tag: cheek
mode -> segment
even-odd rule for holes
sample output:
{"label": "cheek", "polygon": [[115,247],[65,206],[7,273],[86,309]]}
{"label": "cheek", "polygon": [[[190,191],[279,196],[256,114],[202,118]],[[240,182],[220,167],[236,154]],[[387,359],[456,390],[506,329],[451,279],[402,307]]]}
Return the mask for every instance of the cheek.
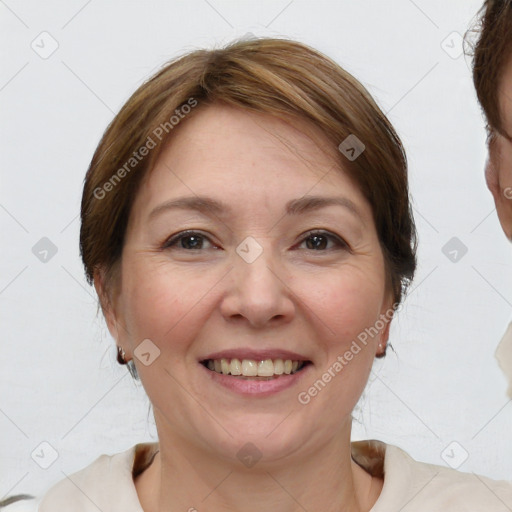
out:
{"label": "cheek", "polygon": [[488,163],[486,167],[486,178],[490,189],[493,191],[499,192],[499,188],[503,189],[507,183],[509,185],[512,180],[512,144],[501,136],[498,136],[491,144],[489,148],[489,156]]}
{"label": "cheek", "polygon": [[[163,264],[150,264],[141,261],[132,263],[127,262],[126,271],[123,275],[123,293],[125,297],[123,308],[123,317],[126,321],[133,348],[143,339],[150,338],[161,350],[163,355],[171,356],[180,352],[180,349],[194,338],[199,325],[194,319],[203,312],[208,303],[206,291],[212,288],[215,279],[209,279],[207,274],[188,271],[184,272]],[[168,350],[171,345],[173,350]]]}
{"label": "cheek", "polygon": [[501,190],[505,189],[508,186],[512,186],[512,143],[505,141],[502,146],[500,164],[499,168],[497,169],[498,173],[498,180]]}
{"label": "cheek", "polygon": [[376,325],[380,318],[384,293],[384,281],[369,272],[357,271],[351,268],[351,272],[340,272],[334,280],[332,274],[326,282],[317,281],[316,293],[312,295],[308,304],[320,320],[316,320],[316,325],[321,327],[322,331],[316,334],[320,357],[315,375],[304,384],[299,400],[309,399],[313,407],[320,412],[328,408],[333,418],[343,418],[352,412],[366,385],[375,358],[375,345],[379,337],[375,332]]}
{"label": "cheek", "polygon": [[[149,339],[159,347],[163,360],[183,357],[188,347],[200,336],[202,330],[222,301],[222,279],[225,269],[178,268],[152,257],[142,256],[138,258],[128,258],[123,261],[123,301],[122,316],[128,330],[133,351],[143,339]],[[348,264],[336,269],[326,269],[313,273],[295,271],[289,275],[289,292],[285,288],[278,293],[290,293],[290,300],[295,302],[295,316],[291,324],[303,325],[313,344],[318,346],[322,366],[343,353],[359,335],[374,324],[378,318],[382,304],[384,281],[379,272],[380,268],[373,259],[370,265],[354,265]]]}
{"label": "cheek", "polygon": [[385,284],[377,269],[366,269],[359,267],[346,266],[338,271],[319,276],[313,278],[295,279],[295,285],[298,289],[297,294],[307,307],[306,309],[312,312],[317,319],[316,323],[322,325],[325,329],[325,336],[321,337],[328,346],[332,346],[332,350],[341,350],[354,339],[377,321],[381,310]]}

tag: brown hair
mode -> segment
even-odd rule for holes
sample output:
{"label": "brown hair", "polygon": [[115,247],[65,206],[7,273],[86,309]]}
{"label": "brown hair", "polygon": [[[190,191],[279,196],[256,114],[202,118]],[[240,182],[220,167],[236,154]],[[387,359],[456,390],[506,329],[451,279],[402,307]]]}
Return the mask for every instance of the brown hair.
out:
{"label": "brown hair", "polygon": [[221,49],[192,51],[173,60],[142,85],[129,99],[107,128],[95,152],[85,179],[81,209],[80,249],[88,282],[92,282],[96,269],[105,270],[105,287],[116,281],[130,209],[142,179],[155,163],[165,143],[180,123],[206,105],[216,102],[281,118],[308,121],[320,129],[335,149],[350,135],[357,137],[365,146],[364,151],[353,161],[338,151],[340,166],[356,183],[371,205],[378,235],[386,263],[387,277],[396,302],[400,302],[404,290],[413,277],[416,266],[416,232],[409,201],[406,156],[401,143],[392,126],[364,87],[353,77],[334,62],[315,50],[303,44],[283,39],[263,38],[234,42]]}
{"label": "brown hair", "polygon": [[[478,13],[477,22],[466,34],[467,53],[473,55],[473,79],[478,99],[486,117],[488,134],[494,131],[509,137],[503,127],[499,107],[499,84],[506,64],[512,52],[512,3],[508,0],[486,0]],[[476,43],[469,40],[474,36],[476,36]]]}

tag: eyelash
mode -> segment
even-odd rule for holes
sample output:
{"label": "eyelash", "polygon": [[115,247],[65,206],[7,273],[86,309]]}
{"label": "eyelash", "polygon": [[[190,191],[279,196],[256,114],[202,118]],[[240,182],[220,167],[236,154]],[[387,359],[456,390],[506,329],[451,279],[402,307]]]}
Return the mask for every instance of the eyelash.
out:
{"label": "eyelash", "polygon": [[[309,249],[314,252],[325,252],[339,249],[352,252],[348,243],[338,236],[326,231],[320,230],[313,230],[306,233],[300,241],[300,244],[304,243],[305,241],[314,236],[321,236],[325,237],[331,241],[334,242],[337,247],[316,251],[313,249]],[[182,247],[176,247],[180,241],[188,237],[198,236],[211,242],[207,236],[198,231],[191,230],[187,230],[176,234],[167,239],[162,245],[162,250],[175,248],[189,252],[198,251],[202,249],[186,249]]]}

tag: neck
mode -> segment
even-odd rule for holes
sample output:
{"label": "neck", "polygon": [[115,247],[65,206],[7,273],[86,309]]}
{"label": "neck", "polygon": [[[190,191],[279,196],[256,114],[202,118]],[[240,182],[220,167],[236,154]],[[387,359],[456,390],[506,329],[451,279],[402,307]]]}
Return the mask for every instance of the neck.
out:
{"label": "neck", "polygon": [[167,436],[160,436],[160,450],[150,467],[134,481],[141,504],[145,512],[156,512],[162,510],[184,510],[192,512],[207,509],[212,512],[229,511],[259,512],[263,509],[271,509],[283,512],[292,512],[321,510],[325,512],[365,512],[371,509],[378,497],[382,488],[382,480],[370,476],[351,459],[350,446],[350,424],[347,429],[342,429],[338,435],[312,454],[294,454],[270,464],[257,463],[251,468],[246,468],[237,460],[223,459],[183,440]]}

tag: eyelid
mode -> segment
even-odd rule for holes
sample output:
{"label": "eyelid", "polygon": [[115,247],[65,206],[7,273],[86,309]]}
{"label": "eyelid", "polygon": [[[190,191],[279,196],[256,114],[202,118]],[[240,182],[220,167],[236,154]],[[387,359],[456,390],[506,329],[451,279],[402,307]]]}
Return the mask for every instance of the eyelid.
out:
{"label": "eyelid", "polygon": [[[176,233],[165,239],[163,243],[160,245],[162,249],[167,249],[174,246],[183,238],[190,236],[198,235],[209,242],[211,245],[215,245],[211,240],[209,236],[202,232],[194,229],[189,229],[191,230],[186,230]],[[179,248],[185,250],[187,249]]]}
{"label": "eyelid", "polygon": [[[335,242],[338,247],[344,249],[352,254],[352,248],[346,240],[340,236],[328,231],[321,229],[312,229],[303,234],[299,242],[299,245],[303,243],[308,238],[315,235],[321,235]],[[326,252],[330,250],[328,249],[322,251],[318,251],[310,250],[313,252]]]}
{"label": "eyelid", "polygon": [[[309,237],[317,235],[324,236],[335,243],[337,247],[329,249],[319,250],[321,251],[309,250],[313,252],[326,252],[330,250],[334,250],[340,248],[352,253],[352,248],[345,239],[329,231],[321,229],[312,229],[302,234],[298,242],[295,246],[300,245],[306,241]],[[209,236],[199,230],[193,229],[189,229],[176,233],[165,239],[161,246],[162,249],[167,249],[173,247],[183,238],[190,236],[198,235],[200,236],[213,246],[215,246]],[[180,247],[179,249],[187,250]]]}

